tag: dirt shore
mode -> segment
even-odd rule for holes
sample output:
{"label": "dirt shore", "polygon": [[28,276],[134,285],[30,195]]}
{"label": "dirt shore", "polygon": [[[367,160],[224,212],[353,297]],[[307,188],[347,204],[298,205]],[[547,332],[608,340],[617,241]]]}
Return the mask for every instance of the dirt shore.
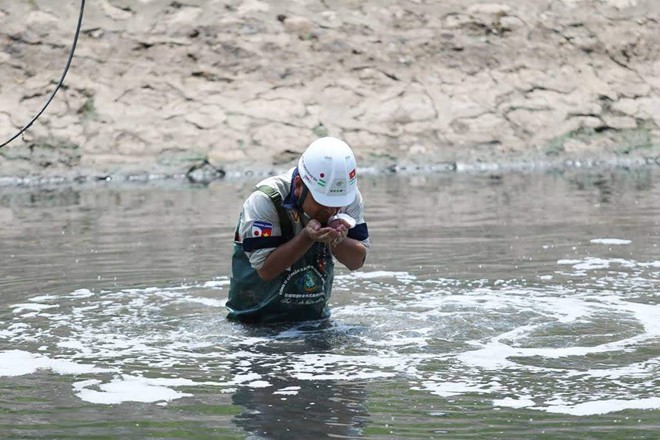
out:
{"label": "dirt shore", "polygon": [[[48,109],[23,138],[0,150],[0,178],[79,178],[111,176],[181,175],[194,168],[206,175],[278,170],[291,165],[300,152],[317,136],[332,135],[345,139],[355,150],[360,167],[379,169],[430,168],[448,169],[519,164],[621,163],[660,163],[660,3],[655,0],[427,0],[305,0],[282,2],[251,0],[99,0],[88,2],[76,56],[63,88]],[[72,39],[80,2],[75,0],[0,0],[0,143],[9,138],[38,111],[61,74]]]}

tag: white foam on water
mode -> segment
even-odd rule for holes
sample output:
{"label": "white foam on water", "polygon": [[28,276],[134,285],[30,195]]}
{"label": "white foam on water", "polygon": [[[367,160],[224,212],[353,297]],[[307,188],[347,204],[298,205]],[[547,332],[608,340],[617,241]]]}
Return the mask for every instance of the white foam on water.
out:
{"label": "white foam on water", "polygon": [[340,307],[335,307],[332,312],[334,317],[338,318],[343,317],[366,316],[373,315],[377,315],[382,316],[383,313],[390,312],[392,308],[385,306],[376,306],[368,304],[357,304],[353,305],[348,305]]}
{"label": "white foam on water", "polygon": [[[596,414],[594,407],[585,402],[587,410],[566,404],[548,405],[556,400],[554,392],[543,389],[549,384],[561,395],[578,391],[574,381],[585,382],[593,389],[590,397],[601,397],[598,402],[609,402],[597,411],[618,411],[622,409],[655,407],[654,401],[643,396],[646,391],[653,388],[653,378],[657,377],[660,356],[634,364],[627,363],[627,354],[660,338],[660,305],[630,302],[624,290],[595,290],[550,285],[537,290],[525,286],[519,289],[510,283],[492,283],[503,288],[481,287],[462,292],[438,292],[404,293],[406,300],[389,307],[377,302],[343,306],[337,315],[344,319],[359,317],[370,320],[385,315],[394,323],[401,321],[412,327],[417,320],[471,316],[471,309],[480,311],[488,326],[488,311],[503,311],[502,320],[506,322],[515,314],[528,313],[541,323],[520,325],[508,331],[496,332],[492,337],[469,342],[478,349],[450,354],[454,361],[446,364],[447,374],[421,381],[422,387],[434,394],[448,397],[466,394],[510,394],[507,398],[493,399],[494,405],[542,410],[551,405],[555,410],[573,414]],[[584,345],[575,342],[567,346],[525,346],[553,326],[587,326],[608,315],[613,323],[620,322],[631,329],[621,333],[623,337],[607,342]],[[654,262],[649,263],[630,260],[588,257],[574,260],[560,260],[557,264],[571,264],[578,271],[615,266],[639,269],[654,266]],[[563,362],[542,366],[548,361],[570,359],[569,366],[577,359],[586,364],[593,363],[588,356],[597,359],[601,354],[620,362],[609,367],[605,364],[589,369],[567,367]],[[647,277],[623,274],[609,275],[603,285],[624,286],[650,282]],[[533,401],[530,393],[519,393],[515,376],[532,376],[543,390]],[[363,339],[369,347],[399,347],[400,333],[390,331],[385,338]],[[483,378],[504,371],[514,374],[501,386],[483,382]],[[430,345],[430,338],[425,333],[421,337],[400,340],[415,343],[420,348]],[[472,380],[456,380],[450,376],[457,372]],[[557,337],[580,340],[567,334],[562,331]],[[409,314],[400,320],[397,310]],[[637,329],[626,324],[635,322],[642,327]],[[641,399],[623,398],[641,394]],[[628,383],[634,377],[635,383]],[[652,273],[645,276],[658,276]]]}
{"label": "white foam on water", "polygon": [[567,378],[581,378],[606,379],[611,381],[625,379],[642,379],[654,377],[660,366],[660,357],[651,360],[632,364],[621,367],[598,368],[576,371],[570,371],[565,373]]}
{"label": "white foam on water", "polygon": [[397,377],[397,374],[393,372],[388,373],[379,371],[362,371],[360,372],[339,372],[317,373],[298,373],[294,375],[295,378],[300,380],[315,381],[352,381],[376,379]]}
{"label": "white foam on water", "polygon": [[370,346],[379,347],[402,347],[409,346],[416,347],[420,348],[429,345],[428,336],[411,337],[392,335],[392,339],[388,340],[370,340]]}
{"label": "white foam on water", "polygon": [[94,296],[94,293],[88,289],[78,289],[70,294],[69,297],[72,298],[88,298]]}
{"label": "white foam on water", "polygon": [[247,386],[251,388],[267,388],[272,386],[272,384],[266,381],[260,380],[256,381],[255,381],[247,383]]}
{"label": "white foam on water", "polygon": [[252,372],[248,372],[243,374],[235,374],[232,379],[229,383],[229,385],[236,385],[248,383],[252,383],[259,382],[262,377],[260,374]]}
{"label": "white foam on water", "polygon": [[279,389],[272,394],[279,395],[297,395],[302,387],[298,386],[289,386],[291,387],[287,387]]}
{"label": "white foam on water", "polygon": [[53,305],[34,303],[28,304],[15,304],[9,307],[13,308],[13,313],[18,314],[25,312],[38,312],[43,310],[55,308],[60,307],[57,305]]}
{"label": "white foam on water", "polygon": [[433,378],[436,380],[430,381],[425,381],[421,383],[422,387],[413,387],[413,389],[425,389],[435,395],[443,397],[452,397],[467,394],[489,394],[501,391],[501,387],[494,384],[478,384],[474,382],[462,381],[457,381],[437,380],[440,378]]}
{"label": "white foam on water", "polygon": [[506,368],[515,368],[518,364],[508,359],[508,358],[515,355],[516,351],[511,347],[505,344],[497,342],[491,342],[480,349],[462,353],[457,356],[457,360],[466,365],[483,369],[497,371]]}
{"label": "white foam on water", "polygon": [[180,302],[196,303],[211,307],[215,307],[219,308],[224,307],[227,301],[226,299],[219,299],[199,297],[187,296],[181,298]]}
{"label": "white foam on water", "polygon": [[5,376],[20,376],[34,373],[39,370],[50,370],[56,373],[64,375],[73,375],[95,373],[110,372],[114,370],[108,369],[98,368],[92,365],[81,364],[65,359],[52,359],[45,356],[20,350],[11,350],[9,351],[0,352],[0,377]]}
{"label": "white foam on water", "polygon": [[565,265],[572,265],[573,269],[580,270],[605,269],[610,267],[610,260],[598,258],[588,258],[584,260],[558,260],[556,264]]}
{"label": "white foam on water", "polygon": [[[99,380],[94,379],[77,382],[72,384],[77,396],[84,401],[99,404],[117,404],[125,402],[138,402],[149,403],[167,401],[189,396],[189,394],[173,390],[172,387],[183,386],[192,386],[196,385],[193,381],[182,379],[168,379],[164,378],[152,379],[136,376],[125,376],[117,378],[108,383],[103,383]],[[90,387],[97,387],[96,391]]]}
{"label": "white foam on water", "polygon": [[50,295],[43,295],[30,298],[28,301],[33,302],[41,302],[54,301],[58,299],[58,296],[48,294]]}
{"label": "white foam on water", "polygon": [[597,239],[593,239],[589,242],[597,244],[614,245],[626,245],[631,243],[631,240],[622,239],[614,238],[595,238]]}
{"label": "white foam on water", "polygon": [[71,340],[64,340],[57,343],[58,347],[71,349],[81,351],[79,352],[87,351],[85,345],[82,341],[77,340],[73,340],[69,339]]}
{"label": "white foam on water", "polygon": [[[608,300],[604,297],[597,298],[601,301],[596,303],[595,297],[588,296],[582,299],[555,297],[535,300],[535,307],[543,306],[542,312],[551,314],[557,323],[566,324],[586,322],[599,313],[608,314],[628,312],[628,316],[643,325],[643,331],[639,334],[611,342],[587,346],[575,345],[568,347],[514,347],[515,342],[547,326],[546,324],[520,326],[513,330],[499,334],[488,341],[474,343],[480,347],[476,350],[466,351],[457,355],[456,359],[469,366],[487,370],[497,371],[503,368],[520,368],[531,371],[544,369],[528,365],[522,366],[511,358],[531,358],[556,359],[572,357],[582,357],[604,353],[616,353],[628,351],[643,342],[660,337],[660,322],[657,318],[659,306],[627,302],[613,297]],[[510,297],[503,301],[513,301]]]}
{"label": "white foam on water", "polygon": [[608,399],[584,402],[572,405],[553,405],[545,407],[536,407],[530,408],[551,413],[555,413],[566,414],[576,416],[589,416],[606,414],[630,409],[649,410],[653,410],[660,409],[660,397],[627,400],[617,399]]}
{"label": "white foam on water", "polygon": [[391,278],[395,278],[399,280],[414,280],[417,278],[415,276],[407,272],[383,271],[374,271],[368,272],[357,271],[347,274],[337,275],[336,279],[370,279]]}
{"label": "white foam on water", "polygon": [[415,365],[420,361],[416,355],[400,355],[396,353],[389,353],[378,356],[371,356],[367,355],[357,356],[340,355],[327,353],[321,354],[306,354],[297,356],[291,359],[288,364],[289,374],[293,377],[300,380],[355,380],[394,377],[398,373],[416,371]]}
{"label": "white foam on water", "polygon": [[533,401],[531,396],[520,396],[516,398],[509,397],[502,399],[497,399],[493,400],[493,405],[497,407],[505,407],[517,409],[522,408],[526,408],[535,406],[535,402]]}
{"label": "white foam on water", "polygon": [[[334,297],[350,291],[352,303],[333,306],[333,327],[312,322],[275,332],[250,329],[225,321],[221,308],[226,302],[226,293],[219,293],[229,280],[217,280],[187,286],[96,292],[80,289],[66,296],[44,295],[27,300],[30,315],[13,316],[18,322],[0,322],[0,337],[17,344],[26,341],[46,348],[41,356],[26,352],[0,353],[0,375],[32,374],[40,367],[63,374],[88,374],[93,378],[73,384],[76,395],[90,403],[107,404],[133,401],[163,403],[185,396],[202,383],[187,379],[141,378],[142,371],[203,371],[210,377],[229,377],[224,381],[203,384],[224,393],[251,387],[284,396],[297,394],[301,387],[274,387],[275,379],[287,378],[292,385],[300,381],[353,381],[397,378],[409,383],[410,389],[445,398],[475,393],[492,401],[494,406],[591,415],[604,409],[653,407],[655,400],[648,392],[658,374],[660,357],[628,360],[628,353],[647,350],[660,338],[659,305],[632,301],[629,285],[653,285],[655,275],[647,273],[657,263],[592,257],[558,260],[557,265],[573,267],[567,274],[583,276],[584,271],[609,267],[635,268],[634,277],[614,271],[589,283],[574,277],[575,283],[551,285],[547,276],[542,286],[531,286],[521,280],[419,280],[408,272],[381,271],[356,272],[338,276]],[[329,335],[328,348],[308,349],[306,339]],[[579,393],[580,385],[590,390],[589,397]],[[610,363],[598,363],[598,357],[605,357]],[[609,289],[593,287],[599,281]],[[104,370],[84,363],[107,366]],[[593,328],[597,338],[585,329]]]}
{"label": "white foam on water", "polygon": [[561,259],[557,261],[557,264],[562,265],[571,265],[576,271],[582,271],[600,269],[609,269],[611,266],[616,265],[629,269],[647,267],[650,265],[654,265],[655,262],[640,262],[619,258],[608,258],[587,257],[580,259]]}
{"label": "white foam on water", "polygon": [[[23,331],[30,329],[30,326],[24,323],[15,323],[10,325],[4,330],[0,330],[0,339],[13,340],[17,339]],[[5,323],[0,321],[0,326]]]}
{"label": "white foam on water", "polygon": [[223,280],[208,281],[202,284],[202,287],[207,288],[221,288],[229,285],[230,281],[227,279],[221,279]]}
{"label": "white foam on water", "polygon": [[[519,362],[513,362],[508,359],[512,358],[537,357],[547,359],[555,359],[580,356],[581,357],[591,354],[606,353],[616,351],[620,348],[621,343],[609,344],[605,344],[594,347],[582,347],[578,346],[563,348],[515,348],[497,341],[486,344],[482,349],[466,352],[458,355],[457,359],[466,364],[474,367],[478,367],[484,370],[490,370],[497,371],[503,368],[513,368],[521,366]],[[539,367],[527,366],[525,369],[529,371],[537,370],[544,370]]]}

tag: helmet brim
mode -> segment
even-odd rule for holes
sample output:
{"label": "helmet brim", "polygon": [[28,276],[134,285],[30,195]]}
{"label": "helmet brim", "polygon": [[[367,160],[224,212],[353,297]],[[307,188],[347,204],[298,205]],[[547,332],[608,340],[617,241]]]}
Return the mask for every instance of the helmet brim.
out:
{"label": "helmet brim", "polygon": [[317,203],[326,207],[338,208],[345,207],[351,204],[355,200],[356,194],[355,192],[348,194],[340,196],[331,196],[317,193],[310,191],[309,193]]}

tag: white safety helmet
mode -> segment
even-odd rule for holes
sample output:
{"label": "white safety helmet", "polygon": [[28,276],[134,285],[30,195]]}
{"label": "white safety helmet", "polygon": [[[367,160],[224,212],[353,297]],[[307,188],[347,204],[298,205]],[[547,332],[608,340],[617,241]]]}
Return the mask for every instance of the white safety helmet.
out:
{"label": "white safety helmet", "polygon": [[317,203],[327,207],[344,207],[350,205],[355,199],[357,187],[356,164],[355,158],[351,149],[345,142],[333,137],[323,137],[311,143],[299,160],[298,171],[300,176]]}

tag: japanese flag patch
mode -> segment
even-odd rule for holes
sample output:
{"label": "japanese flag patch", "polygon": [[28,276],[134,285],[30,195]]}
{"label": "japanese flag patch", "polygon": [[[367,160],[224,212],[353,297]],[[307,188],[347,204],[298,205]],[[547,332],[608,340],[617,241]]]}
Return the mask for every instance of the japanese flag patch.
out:
{"label": "japanese flag patch", "polygon": [[272,234],[272,230],[273,226],[272,223],[267,222],[263,221],[256,221],[252,224],[251,233],[252,237],[270,237]]}

